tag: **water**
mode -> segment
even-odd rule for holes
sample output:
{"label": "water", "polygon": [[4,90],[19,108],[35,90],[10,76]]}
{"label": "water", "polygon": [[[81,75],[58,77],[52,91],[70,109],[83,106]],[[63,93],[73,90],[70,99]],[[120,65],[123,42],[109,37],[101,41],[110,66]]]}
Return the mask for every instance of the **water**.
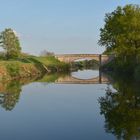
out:
{"label": "water", "polygon": [[[0,83],[0,92],[1,90],[0,99],[1,106],[0,113],[0,139],[5,140],[64,140],[114,140],[120,137],[124,139],[140,137],[139,131],[140,121],[139,100],[138,96],[134,96],[134,92],[131,87],[127,88],[120,81],[109,84],[109,80],[105,75],[101,74],[96,70],[88,70],[84,71],[73,72],[69,75],[61,74],[62,75],[55,74],[51,75],[47,75],[41,79],[37,79],[33,83],[31,79],[24,79],[20,81],[14,81],[11,83]],[[125,90],[124,91],[125,97],[120,90],[118,93],[118,88],[121,85]],[[102,78],[102,84],[100,83]],[[135,104],[137,99],[137,105]],[[137,89],[137,94],[139,93]],[[128,96],[125,94],[128,93]],[[114,85],[116,86],[114,89]]]}

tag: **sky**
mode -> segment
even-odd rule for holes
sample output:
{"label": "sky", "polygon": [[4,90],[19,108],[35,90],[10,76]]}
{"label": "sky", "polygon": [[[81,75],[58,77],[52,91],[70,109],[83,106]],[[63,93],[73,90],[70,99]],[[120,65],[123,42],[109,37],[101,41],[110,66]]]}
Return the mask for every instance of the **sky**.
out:
{"label": "sky", "polygon": [[116,9],[117,6],[124,6],[127,4],[140,4],[140,0],[0,0],[0,31],[2,31],[6,28],[11,28],[16,31],[20,39],[22,51],[28,53],[38,55],[44,50],[53,52],[57,54],[78,53],[82,53],[99,54],[103,52],[105,48],[98,45],[98,41],[100,37],[100,30],[104,25],[104,20],[105,14],[111,12]]}

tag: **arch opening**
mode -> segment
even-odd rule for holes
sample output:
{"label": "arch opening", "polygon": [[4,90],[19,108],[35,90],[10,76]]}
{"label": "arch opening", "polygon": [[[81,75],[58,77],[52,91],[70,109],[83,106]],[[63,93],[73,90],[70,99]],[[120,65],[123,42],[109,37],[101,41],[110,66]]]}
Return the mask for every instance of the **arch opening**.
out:
{"label": "arch opening", "polygon": [[98,70],[100,65],[99,62],[91,58],[81,58],[83,59],[79,58],[81,59],[78,58],[76,59],[72,62],[71,63],[71,67],[75,70],[82,69],[80,70],[87,69],[93,69],[91,70],[95,69]]}

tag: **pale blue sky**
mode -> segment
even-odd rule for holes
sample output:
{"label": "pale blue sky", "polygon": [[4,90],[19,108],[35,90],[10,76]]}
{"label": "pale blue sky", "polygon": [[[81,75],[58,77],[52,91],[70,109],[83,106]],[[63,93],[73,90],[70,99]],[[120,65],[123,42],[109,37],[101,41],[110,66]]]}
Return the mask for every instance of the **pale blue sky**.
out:
{"label": "pale blue sky", "polygon": [[104,49],[103,47],[99,47],[97,43],[99,38],[99,30],[104,24],[104,19],[105,13],[112,12],[118,5],[123,6],[127,4],[140,4],[140,0],[0,0],[0,32],[5,28],[10,27],[17,31],[20,37],[22,47],[23,51],[33,54],[40,54],[41,51],[45,50],[52,51],[56,53],[101,53]]}

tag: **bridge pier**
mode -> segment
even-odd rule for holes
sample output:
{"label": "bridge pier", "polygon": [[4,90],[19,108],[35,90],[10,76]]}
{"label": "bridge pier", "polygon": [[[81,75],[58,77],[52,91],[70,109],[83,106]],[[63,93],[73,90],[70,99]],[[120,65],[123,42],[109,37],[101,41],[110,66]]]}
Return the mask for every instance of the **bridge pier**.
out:
{"label": "bridge pier", "polygon": [[99,71],[99,82],[101,85],[102,81],[102,74],[100,69]]}
{"label": "bridge pier", "polygon": [[99,58],[99,66],[101,66],[102,62],[102,55],[100,53]]}

